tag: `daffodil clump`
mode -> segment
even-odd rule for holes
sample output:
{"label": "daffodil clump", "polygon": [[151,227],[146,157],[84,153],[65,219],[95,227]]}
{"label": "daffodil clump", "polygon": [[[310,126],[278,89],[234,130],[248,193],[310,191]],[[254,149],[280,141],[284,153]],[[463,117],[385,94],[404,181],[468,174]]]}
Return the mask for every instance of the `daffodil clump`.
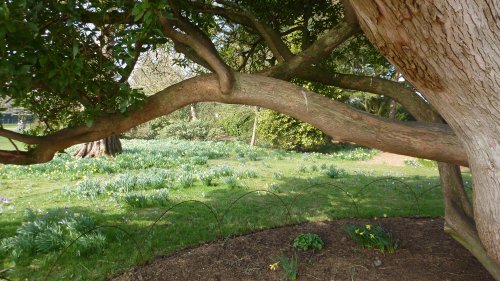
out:
{"label": "daffodil clump", "polygon": [[363,248],[373,248],[378,249],[382,252],[386,251],[390,253],[394,253],[397,247],[397,243],[389,232],[381,227],[368,224],[362,225],[358,225],[348,224],[345,229],[349,236],[359,245]]}

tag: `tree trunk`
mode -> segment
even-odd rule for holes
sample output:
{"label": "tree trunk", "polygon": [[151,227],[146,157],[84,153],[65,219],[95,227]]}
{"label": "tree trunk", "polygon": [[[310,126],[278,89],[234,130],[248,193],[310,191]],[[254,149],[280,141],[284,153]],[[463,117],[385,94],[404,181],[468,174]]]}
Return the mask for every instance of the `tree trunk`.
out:
{"label": "tree trunk", "polygon": [[252,136],[250,144],[251,147],[255,146],[256,142],[256,135],[257,131],[258,119],[259,108],[257,107],[255,107],[255,114],[253,126],[252,131]]}
{"label": "tree trunk", "polygon": [[396,118],[397,108],[397,104],[395,100],[393,99],[391,99],[390,102],[390,108],[388,117],[391,119],[395,119]]}
{"label": "tree trunk", "polygon": [[96,141],[83,144],[80,147],[73,155],[80,158],[97,158],[103,156],[107,156],[112,157],[117,154],[122,152],[122,148],[120,140],[118,136],[115,135]]}
{"label": "tree trunk", "polygon": [[193,121],[198,119],[196,109],[194,104],[190,105],[190,116],[189,121]]}
{"label": "tree trunk", "polygon": [[[433,105],[453,129],[465,147],[473,177],[473,196],[475,224],[482,244],[492,259],[500,266],[500,91],[500,78],[500,29],[498,25],[499,10],[492,1],[445,0],[439,1],[410,1],[388,0],[384,1],[362,0],[351,0],[363,30],[370,40]],[[498,274],[495,279],[500,280]]]}

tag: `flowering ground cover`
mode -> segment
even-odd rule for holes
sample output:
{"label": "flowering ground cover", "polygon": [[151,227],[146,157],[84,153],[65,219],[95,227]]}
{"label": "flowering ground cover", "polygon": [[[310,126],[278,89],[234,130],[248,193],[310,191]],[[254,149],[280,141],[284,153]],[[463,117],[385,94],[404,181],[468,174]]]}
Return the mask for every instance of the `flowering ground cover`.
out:
{"label": "flowering ground cover", "polygon": [[[377,151],[360,148],[345,150],[333,154],[303,153],[249,147],[244,144],[231,144],[207,142],[124,140],[125,152],[113,159],[75,159],[66,154],[60,154],[50,163],[25,167],[0,165],[0,248],[1,276],[14,280],[44,280],[103,280],[156,257],[215,240],[281,226],[311,221],[321,221],[350,217],[368,218],[385,217],[441,216],[443,212],[437,170],[433,167],[391,167],[363,162],[372,157]],[[466,185],[470,187],[470,177],[466,175]]]}

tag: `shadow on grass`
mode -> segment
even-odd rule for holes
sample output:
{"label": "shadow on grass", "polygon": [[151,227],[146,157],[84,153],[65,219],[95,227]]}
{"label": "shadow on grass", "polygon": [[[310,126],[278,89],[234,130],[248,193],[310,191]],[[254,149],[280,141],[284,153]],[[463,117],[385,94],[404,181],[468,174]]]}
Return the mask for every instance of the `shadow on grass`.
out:
{"label": "shadow on grass", "polygon": [[[351,217],[359,217],[366,218],[388,216],[441,216],[443,212],[442,197],[438,183],[438,177],[413,177],[409,178],[379,177],[359,175],[348,175],[342,178],[333,179],[317,174],[310,178],[284,177],[276,181],[275,185],[257,190],[251,190],[243,187],[228,189],[204,187],[204,200],[172,201],[170,207],[158,208],[130,209],[126,216],[91,211],[86,208],[76,207],[66,209],[46,210],[57,212],[87,213],[94,218],[99,226],[87,232],[99,230],[106,234],[107,246],[102,252],[85,257],[71,258],[76,241],[68,245],[64,251],[44,256],[39,254],[34,256],[38,261],[35,279],[48,280],[70,279],[75,280],[95,279],[104,278],[91,273],[97,266],[104,269],[97,271],[115,274],[128,267],[145,262],[153,257],[210,241],[248,233],[259,230],[304,222]],[[32,276],[33,272],[19,271],[15,277],[20,279]],[[0,222],[0,229],[11,229],[15,224]]]}

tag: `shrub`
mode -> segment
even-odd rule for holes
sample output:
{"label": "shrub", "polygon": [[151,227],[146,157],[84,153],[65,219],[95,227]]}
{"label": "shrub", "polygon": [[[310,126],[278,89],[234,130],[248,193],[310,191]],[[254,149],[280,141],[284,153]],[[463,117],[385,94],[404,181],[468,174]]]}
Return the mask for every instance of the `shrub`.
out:
{"label": "shrub", "polygon": [[386,230],[379,226],[365,225],[356,225],[348,224],[345,229],[348,234],[360,247],[365,248],[374,248],[379,250],[382,252],[386,251],[390,253],[394,253],[397,247],[397,242],[394,241],[391,234]]}
{"label": "shrub", "polygon": [[187,121],[179,120],[175,121],[159,130],[158,137],[161,138],[170,138],[186,140],[206,140],[208,135],[209,129],[209,124],[202,120],[198,119],[198,120]]}
{"label": "shrub", "polygon": [[126,138],[133,139],[143,139],[148,140],[153,139],[157,137],[157,132],[151,128],[150,124],[149,123],[145,123],[133,128],[124,134],[125,139]]}
{"label": "shrub", "polygon": [[231,110],[221,114],[218,120],[218,125],[222,128],[226,135],[237,138],[239,140],[244,140],[248,141],[251,136],[254,118],[255,114],[254,110],[250,107],[232,107]]}
{"label": "shrub", "polygon": [[259,113],[258,133],[259,139],[274,147],[290,150],[309,150],[324,146],[327,142],[327,138],[325,134],[318,129],[309,124],[305,123],[287,115],[286,115],[269,110],[265,110]]}
{"label": "shrub", "polygon": [[311,248],[314,249],[321,250],[323,247],[324,243],[320,236],[316,234],[306,233],[308,234],[302,234],[296,237],[293,242],[292,246],[297,249],[305,251]]}

